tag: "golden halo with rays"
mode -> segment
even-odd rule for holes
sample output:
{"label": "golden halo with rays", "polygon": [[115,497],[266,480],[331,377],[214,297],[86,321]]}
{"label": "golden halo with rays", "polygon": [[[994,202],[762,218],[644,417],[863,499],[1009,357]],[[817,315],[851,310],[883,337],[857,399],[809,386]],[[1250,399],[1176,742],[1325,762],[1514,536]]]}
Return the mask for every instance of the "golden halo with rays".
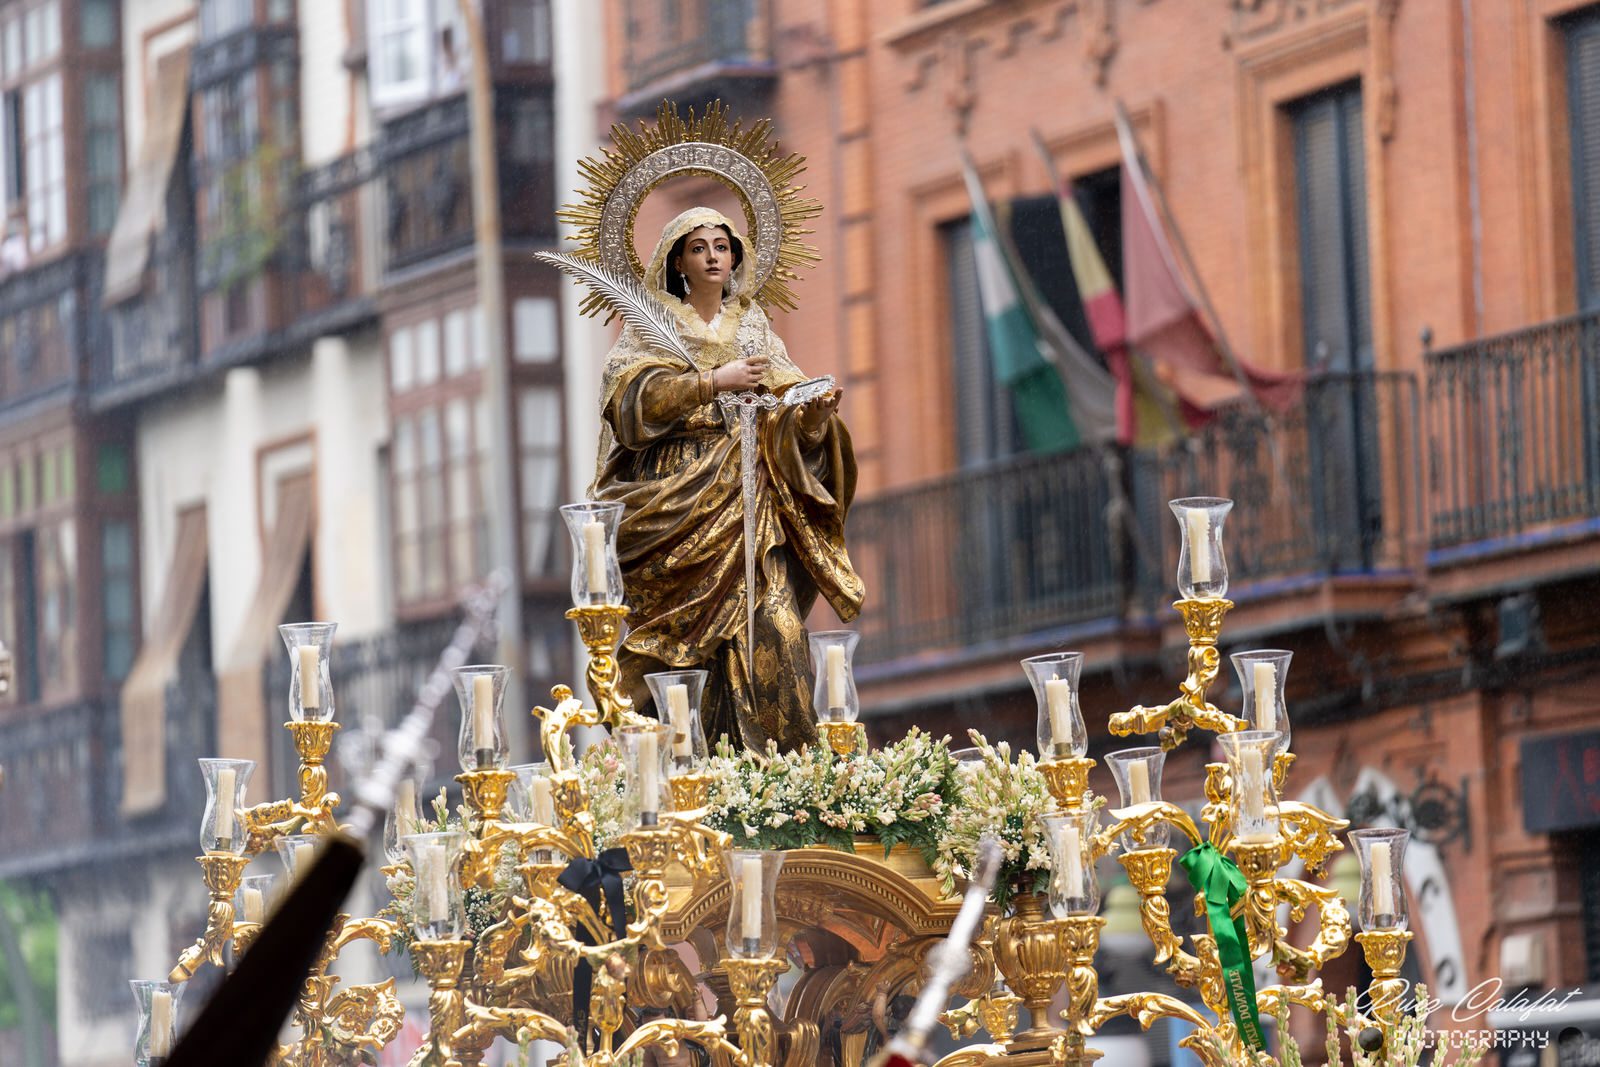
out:
{"label": "golden halo with rays", "polygon": [[[731,123],[720,101],[713,102],[698,119],[691,107],[685,120],[673,102],[663,100],[653,125],[641,120],[637,132],[618,122],[611,129],[612,146],[578,164],[586,185],[580,192],[580,202],[563,206],[557,218],[576,228],[577,255],[644,281],[634,241],[634,226],[640,206],[652,189],[673,178],[689,175],[710,176],[738,196],[745,214],[749,244],[745,254],[754,256],[754,299],[770,310],[793,310],[796,305],[790,282],[798,278],[799,269],[819,262],[817,250],[800,239],[813,232],[803,225],[822,211],[820,202],[800,196],[804,188],[794,182],[804,169],[805,158],[797,154],[779,155],[770,120],[762,119],[745,131],[738,122]],[[584,314],[593,314],[608,305],[602,294],[592,290],[580,306]]]}

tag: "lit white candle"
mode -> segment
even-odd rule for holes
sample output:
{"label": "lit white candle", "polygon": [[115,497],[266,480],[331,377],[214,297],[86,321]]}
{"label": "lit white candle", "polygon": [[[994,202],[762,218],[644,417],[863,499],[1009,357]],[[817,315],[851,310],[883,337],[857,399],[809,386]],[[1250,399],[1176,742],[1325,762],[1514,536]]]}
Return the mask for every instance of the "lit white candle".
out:
{"label": "lit white candle", "polygon": [[265,903],[262,891],[254,886],[248,886],[243,889],[244,919],[248,923],[260,924],[264,921]]}
{"label": "lit white candle", "polygon": [[826,650],[826,663],[827,697],[829,710],[843,710],[846,706],[845,649],[840,645],[829,645]]}
{"label": "lit white candle", "polygon": [[1270,839],[1271,835],[1265,828],[1265,784],[1262,755],[1258,748],[1244,748],[1240,755],[1241,770],[1240,781],[1233,786],[1238,790],[1241,821],[1251,824],[1248,828],[1243,827],[1236,828],[1239,841],[1258,842]]}
{"label": "lit white candle", "polygon": [[1191,584],[1202,584],[1211,581],[1211,563],[1208,544],[1210,519],[1208,514],[1203,510],[1195,509],[1187,512],[1185,517],[1187,541],[1190,565]]}
{"label": "lit white candle", "polygon": [[744,857],[741,862],[742,898],[741,925],[742,937],[748,939],[758,939],[761,935],[762,901],[762,860],[758,857]]}
{"label": "lit white candle", "polygon": [[1130,804],[1136,805],[1149,802],[1151,798],[1151,792],[1149,776],[1149,764],[1142,760],[1136,760],[1128,763],[1128,779],[1130,798]]}
{"label": "lit white candle", "polygon": [[1392,862],[1390,843],[1381,841],[1371,844],[1369,852],[1369,863],[1371,874],[1373,913],[1377,916],[1393,916],[1396,910],[1394,904]]}
{"label": "lit white candle", "polygon": [[1056,746],[1070,745],[1072,738],[1071,705],[1071,685],[1067,679],[1053,678],[1046,681],[1046,699],[1051,728],[1052,744]]}
{"label": "lit white candle", "polygon": [[236,770],[230,766],[218,770],[215,783],[215,805],[213,815],[213,832],[221,848],[228,848],[233,836],[234,807],[237,781]]}
{"label": "lit white candle", "polygon": [[488,674],[478,674],[473,677],[473,747],[480,750],[485,749],[496,749],[494,723],[494,678]]}
{"label": "lit white candle", "polygon": [[300,696],[302,708],[310,710],[320,709],[320,682],[319,649],[313,645],[302,645],[297,647],[299,662]]}
{"label": "lit white candle", "polygon": [[531,821],[545,825],[554,825],[555,817],[552,782],[547,778],[538,777],[531,780]]}
{"label": "lit white candle", "polygon": [[676,757],[692,758],[691,727],[687,684],[673,684],[665,688],[670,722],[673,731],[672,754]]}
{"label": "lit white candle", "polygon": [[639,736],[638,751],[638,778],[640,794],[639,801],[641,816],[654,816],[659,810],[659,769],[658,765],[659,753],[657,735],[652,732],[645,732]]}
{"label": "lit white candle", "polygon": [[1077,899],[1086,897],[1083,859],[1081,849],[1081,838],[1079,828],[1073,824],[1067,824],[1062,830],[1059,845],[1064,864],[1063,879],[1063,895],[1070,899]]}
{"label": "lit white candle", "polygon": [[173,1024],[172,1007],[172,996],[169,991],[157,989],[152,992],[148,1052],[150,1058],[170,1056]]}
{"label": "lit white candle", "polygon": [[587,585],[591,596],[603,596],[607,591],[608,583],[607,579],[606,534],[604,524],[599,521],[591,521],[585,524],[583,533],[585,546]]}
{"label": "lit white candle", "polygon": [[1270,662],[1257,661],[1252,664],[1253,677],[1255,726],[1259,730],[1271,731],[1277,729],[1276,701],[1277,681],[1276,665]]}
{"label": "lit white candle", "polygon": [[309,870],[314,854],[314,845],[309,842],[296,842],[293,847],[293,875],[297,878],[302,876]]}
{"label": "lit white candle", "polygon": [[421,856],[424,868],[424,902],[428,923],[445,923],[449,917],[448,872],[445,849],[442,845],[428,845],[423,848]]}

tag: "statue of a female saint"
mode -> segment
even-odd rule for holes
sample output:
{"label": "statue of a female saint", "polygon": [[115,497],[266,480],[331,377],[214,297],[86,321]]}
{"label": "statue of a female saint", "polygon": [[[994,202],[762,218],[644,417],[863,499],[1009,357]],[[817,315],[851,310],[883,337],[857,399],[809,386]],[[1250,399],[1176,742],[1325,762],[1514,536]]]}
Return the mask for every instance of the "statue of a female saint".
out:
{"label": "statue of a female saint", "polygon": [[[841,392],[806,379],[773,328],[762,296],[789,301],[778,267],[780,241],[798,241],[795,222],[777,209],[795,206],[792,187],[772,184],[750,158],[717,145],[733,177],[703,165],[682,168],[721,178],[744,198],[757,231],[748,242],[734,221],[705,206],[686,210],[665,226],[644,269],[629,270],[642,285],[632,295],[665,309],[660,331],[626,325],[605,360],[600,399],[602,424],[592,498],[625,505],[617,540],[631,627],[617,656],[626,689],[639,710],[651,702],[644,674],[697,667],[710,673],[700,709],[705,734],[762,750],[770,739],[786,750],[816,741],[805,618],[820,594],[846,622],[858,615],[865,590],[844,549],[844,526],[857,475],[849,435],[837,412]],[[683,160],[698,162],[726,130],[715,112],[673,137],[664,111],[653,156],[670,169],[677,148]],[[595,258],[604,264],[607,202],[629,188],[625,169],[613,189],[589,193],[599,207]],[[740,434],[741,414],[725,401],[734,396],[759,407],[753,434]],[[670,350],[660,342],[666,328],[678,339]]]}

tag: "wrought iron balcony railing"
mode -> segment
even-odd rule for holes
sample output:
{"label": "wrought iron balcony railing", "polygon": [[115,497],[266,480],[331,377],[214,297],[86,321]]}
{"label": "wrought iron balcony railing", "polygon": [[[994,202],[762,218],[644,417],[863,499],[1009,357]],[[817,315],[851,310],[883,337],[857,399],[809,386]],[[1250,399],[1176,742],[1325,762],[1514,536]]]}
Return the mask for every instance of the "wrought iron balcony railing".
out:
{"label": "wrought iron balcony railing", "polygon": [[1431,547],[1437,560],[1447,560],[1470,544],[1517,539],[1562,526],[1600,521],[1600,313],[1590,312],[1444,350],[1426,352]]}
{"label": "wrought iron balcony railing", "polygon": [[1326,375],[1308,383],[1301,403],[1286,415],[1267,416],[1247,406],[1223,412],[1207,430],[1158,454],[1087,450],[1057,456],[1025,456],[861,502],[850,514],[850,552],[871,593],[863,618],[862,662],[895,660],[943,649],[974,649],[1070,626],[1117,625],[1126,614],[1151,608],[1171,586],[1179,548],[1165,500],[1186,495],[1229,495],[1238,502],[1225,539],[1235,592],[1247,596],[1308,578],[1411,571],[1422,536],[1417,384],[1409,374]]}
{"label": "wrought iron balcony railing", "polygon": [[720,97],[733,106],[746,102],[743,93],[766,86],[775,76],[771,39],[771,0],[624,0],[624,69],[627,91],[620,105],[623,113],[652,113],[661,95],[668,95],[682,103],[701,102]]}
{"label": "wrought iron balcony railing", "polygon": [[[1418,504],[1421,483],[1418,386],[1409,373],[1324,374],[1308,381],[1301,402],[1284,415],[1270,415],[1252,406],[1226,409],[1202,433],[1165,451],[1159,459],[1164,489],[1147,507],[1178,496],[1221,495],[1236,501],[1226,527],[1226,548],[1234,590],[1243,591],[1254,583],[1279,583],[1299,577],[1360,573],[1394,573],[1414,569],[1423,535],[1423,513]],[[1179,547],[1163,506],[1158,522],[1164,546],[1163,575],[1175,573]]]}

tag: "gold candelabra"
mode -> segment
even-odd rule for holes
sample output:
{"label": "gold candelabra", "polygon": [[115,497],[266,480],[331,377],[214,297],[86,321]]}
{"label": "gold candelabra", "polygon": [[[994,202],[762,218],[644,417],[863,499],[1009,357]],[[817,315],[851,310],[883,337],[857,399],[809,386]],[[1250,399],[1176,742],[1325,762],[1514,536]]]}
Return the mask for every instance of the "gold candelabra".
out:
{"label": "gold candelabra", "polygon": [[[299,1040],[280,1047],[274,1063],[318,1066],[371,1057],[399,1031],[403,1013],[392,981],[339,989],[328,969],[350,942],[404,943],[428,988],[428,1036],[412,1067],[477,1065],[495,1040],[558,1042],[570,1067],[614,1067],[647,1048],[672,1056],[685,1041],[701,1046],[719,1066],[799,1067],[817,1060],[819,1014],[837,1011],[845,1022],[841,1067],[861,1067],[863,1022],[883,989],[915,990],[925,954],[953,919],[956,905],[924,868],[873,843],[852,856],[818,848],[782,853],[730,849],[730,837],[705,825],[714,780],[701,762],[697,686],[681,674],[651,676],[660,721],[639,715],[624,690],[616,656],[627,613],[603,572],[582,557],[574,565],[592,580],[569,613],[588,652],[588,701],[557,685],[550,707],[533,708],[547,762],[532,780],[507,766],[499,706],[504,667],[465,667],[457,673],[462,706],[461,830],[405,834],[385,870],[398,897],[386,918],[339,918],[296,1006]],[[1082,657],[1067,652],[1024,662],[1039,695],[1041,760],[1037,765],[1051,802],[1043,830],[1052,855],[1048,892],[1021,892],[1007,911],[991,913],[972,952],[976,968],[959,992],[973,1000],[941,1016],[956,1037],[991,1036],[946,1057],[939,1067],[1065,1067],[1095,1063],[1094,1037],[1111,1017],[1183,1019],[1196,1030],[1182,1042],[1213,1067],[1260,1058],[1257,1015],[1292,1003],[1391,1036],[1400,1024],[1401,969],[1407,945],[1398,841],[1363,841],[1362,947],[1374,974],[1366,1017],[1324,991],[1315,973],[1350,946],[1352,912],[1332,889],[1278,873],[1295,857],[1315,872],[1340,848],[1345,821],[1309,805],[1278,798],[1291,769],[1281,691],[1287,654],[1247,687],[1247,718],[1220,712],[1206,697],[1221,664],[1217,644],[1228,608],[1218,518],[1210,517],[1208,546],[1186,543],[1178,608],[1189,641],[1188,672],[1173,702],[1110,716],[1113,734],[1156,733],[1160,746],[1107,755],[1124,800],[1102,821],[1075,686]],[[290,639],[300,795],[248,808],[237,805],[248,769],[210,768],[201,865],[210,900],[206,929],[173,968],[172,983],[251,947],[262,917],[234,914],[248,858],[276,845],[293,867],[299,848],[338,827],[323,765],[336,730],[325,672],[328,630],[313,657]],[[1100,995],[1097,861],[1113,854],[1129,876],[1154,961],[1201,1003],[1149,991]],[[1208,766],[1200,821],[1158,795],[1161,760],[1195,729],[1214,731],[1230,758]],[[605,726],[620,744],[627,783],[621,832],[610,839],[594,813],[602,787],[582,773],[571,732]],[[1175,864],[1184,867],[1210,929],[1186,940],[1174,931],[1167,898]],[[848,714],[818,723],[824,745],[841,761],[867,754],[850,683]],[[797,964],[804,972],[780,1018],[768,1004],[778,978]],[[1276,916],[1283,905],[1298,923],[1316,909],[1316,936],[1295,945]],[[1255,992],[1245,979],[1254,960],[1269,961],[1286,984]],[[864,956],[832,976],[826,955],[842,942]],[[466,894],[499,903],[466,923]],[[674,946],[693,941],[703,970],[696,975]],[[714,993],[720,1013],[704,1019],[695,1004]],[[1167,843],[1173,830],[1188,840],[1184,854]]]}

